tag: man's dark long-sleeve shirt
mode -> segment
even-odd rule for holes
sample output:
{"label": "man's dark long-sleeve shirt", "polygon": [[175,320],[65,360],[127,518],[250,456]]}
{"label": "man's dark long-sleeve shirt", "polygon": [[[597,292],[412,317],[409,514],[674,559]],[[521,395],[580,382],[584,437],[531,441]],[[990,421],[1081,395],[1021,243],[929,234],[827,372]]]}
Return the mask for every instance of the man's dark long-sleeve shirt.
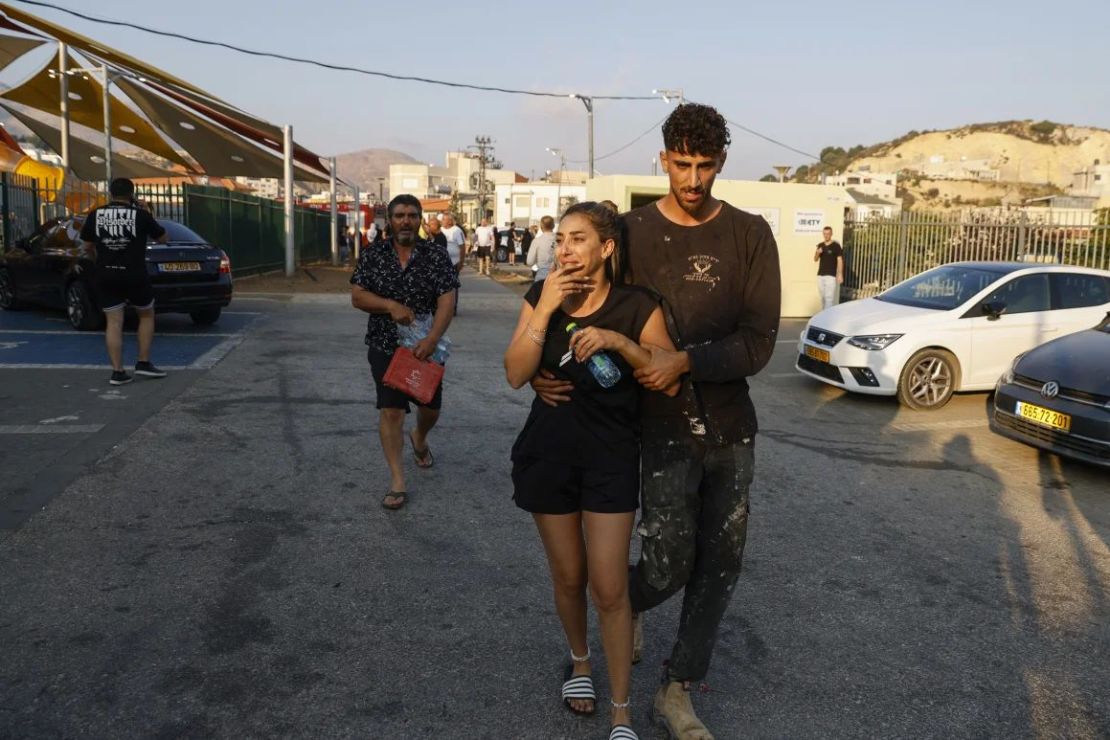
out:
{"label": "man's dark long-sleeve shirt", "polygon": [[691,370],[686,386],[692,381],[696,394],[688,387],[673,400],[660,393],[647,393],[642,407],[645,425],[675,423],[716,444],[734,442],[752,435],[758,430],[754,407],[749,396],[746,378],[759,372],[770,359],[776,340],[780,314],[781,290],[778,250],[769,226],[762,217],[741,211],[724,202],[718,216],[699,226],[683,226],[669,221],[653,203],[625,214],[631,283],[656,291],[673,317],[672,332],[675,345],[689,353]]}

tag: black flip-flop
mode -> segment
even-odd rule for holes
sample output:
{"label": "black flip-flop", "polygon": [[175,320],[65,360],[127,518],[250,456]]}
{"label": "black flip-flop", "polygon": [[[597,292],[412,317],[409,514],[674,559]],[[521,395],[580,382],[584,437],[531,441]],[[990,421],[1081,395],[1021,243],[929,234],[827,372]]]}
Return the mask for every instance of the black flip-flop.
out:
{"label": "black flip-flop", "polygon": [[426,469],[431,468],[434,464],[434,458],[430,449],[430,446],[426,446],[422,451],[417,448],[410,431],[409,438],[413,448],[414,460],[417,467]]}
{"label": "black flip-flop", "polygon": [[[407,498],[407,493],[403,491],[399,492],[389,491],[383,498],[382,503],[382,507],[388,510],[399,510],[405,505]],[[391,504],[387,503],[386,499],[391,499],[389,498],[395,499],[395,503]]]}

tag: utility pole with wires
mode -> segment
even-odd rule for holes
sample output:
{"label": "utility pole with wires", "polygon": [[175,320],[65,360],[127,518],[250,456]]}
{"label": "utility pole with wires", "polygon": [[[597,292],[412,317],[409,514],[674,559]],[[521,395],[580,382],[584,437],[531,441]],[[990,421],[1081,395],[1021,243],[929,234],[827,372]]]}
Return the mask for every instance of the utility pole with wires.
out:
{"label": "utility pole with wires", "polygon": [[477,150],[477,157],[479,165],[478,179],[479,223],[483,218],[487,218],[487,210],[489,199],[489,183],[486,177],[487,166],[499,169],[500,163],[493,159],[493,140],[487,136],[476,136],[474,144],[467,148]]}

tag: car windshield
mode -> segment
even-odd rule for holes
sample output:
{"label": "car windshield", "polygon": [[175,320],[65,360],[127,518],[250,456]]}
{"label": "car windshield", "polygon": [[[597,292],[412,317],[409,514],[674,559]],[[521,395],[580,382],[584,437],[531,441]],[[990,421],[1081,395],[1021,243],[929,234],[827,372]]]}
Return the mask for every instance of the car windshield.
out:
{"label": "car windshield", "polygon": [[1005,273],[956,265],[938,267],[916,276],[876,296],[877,300],[903,305],[938,310],[951,310],[960,305],[1001,277]]}
{"label": "car windshield", "polygon": [[162,227],[166,229],[168,241],[173,242],[194,242],[203,244],[207,243],[206,240],[187,227],[175,221],[165,220],[157,220]]}

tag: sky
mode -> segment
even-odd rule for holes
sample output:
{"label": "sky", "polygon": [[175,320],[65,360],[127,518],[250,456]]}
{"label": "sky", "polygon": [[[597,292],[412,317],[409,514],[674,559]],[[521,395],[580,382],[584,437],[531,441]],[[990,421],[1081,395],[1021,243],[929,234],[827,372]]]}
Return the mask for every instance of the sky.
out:
{"label": "sky", "polygon": [[[916,130],[949,128],[976,122],[1028,119],[1110,128],[1110,92],[1106,39],[1110,13],[1108,0],[1077,0],[1058,6],[1042,2],[981,0],[905,2],[779,0],[775,2],[577,2],[546,3],[473,0],[386,3],[363,0],[191,0],[187,3],[51,0],[54,4],[107,19],[331,63],[457,82],[568,94],[652,96],[652,89],[681,88],[687,99],[715,106],[730,120],[815,157],[824,146],[871,145]],[[61,12],[14,2],[17,6],[153,63],[239,107],[276,124],[293,124],[296,141],[325,156],[372,147],[395,149],[440,166],[446,151],[473,145],[476,135],[490,136],[503,166],[535,178],[560,164],[545,148],[564,150],[568,169],[587,169],[587,115],[580,100],[482,92],[380,78],[255,57],[78,19]],[[595,102],[595,169],[601,174],[649,174],[662,143],[659,125],[673,105],[663,100]],[[724,178],[759,178],[776,165],[802,165],[813,159],[734,128]],[[20,80],[6,73],[1,79],[10,85]]]}

